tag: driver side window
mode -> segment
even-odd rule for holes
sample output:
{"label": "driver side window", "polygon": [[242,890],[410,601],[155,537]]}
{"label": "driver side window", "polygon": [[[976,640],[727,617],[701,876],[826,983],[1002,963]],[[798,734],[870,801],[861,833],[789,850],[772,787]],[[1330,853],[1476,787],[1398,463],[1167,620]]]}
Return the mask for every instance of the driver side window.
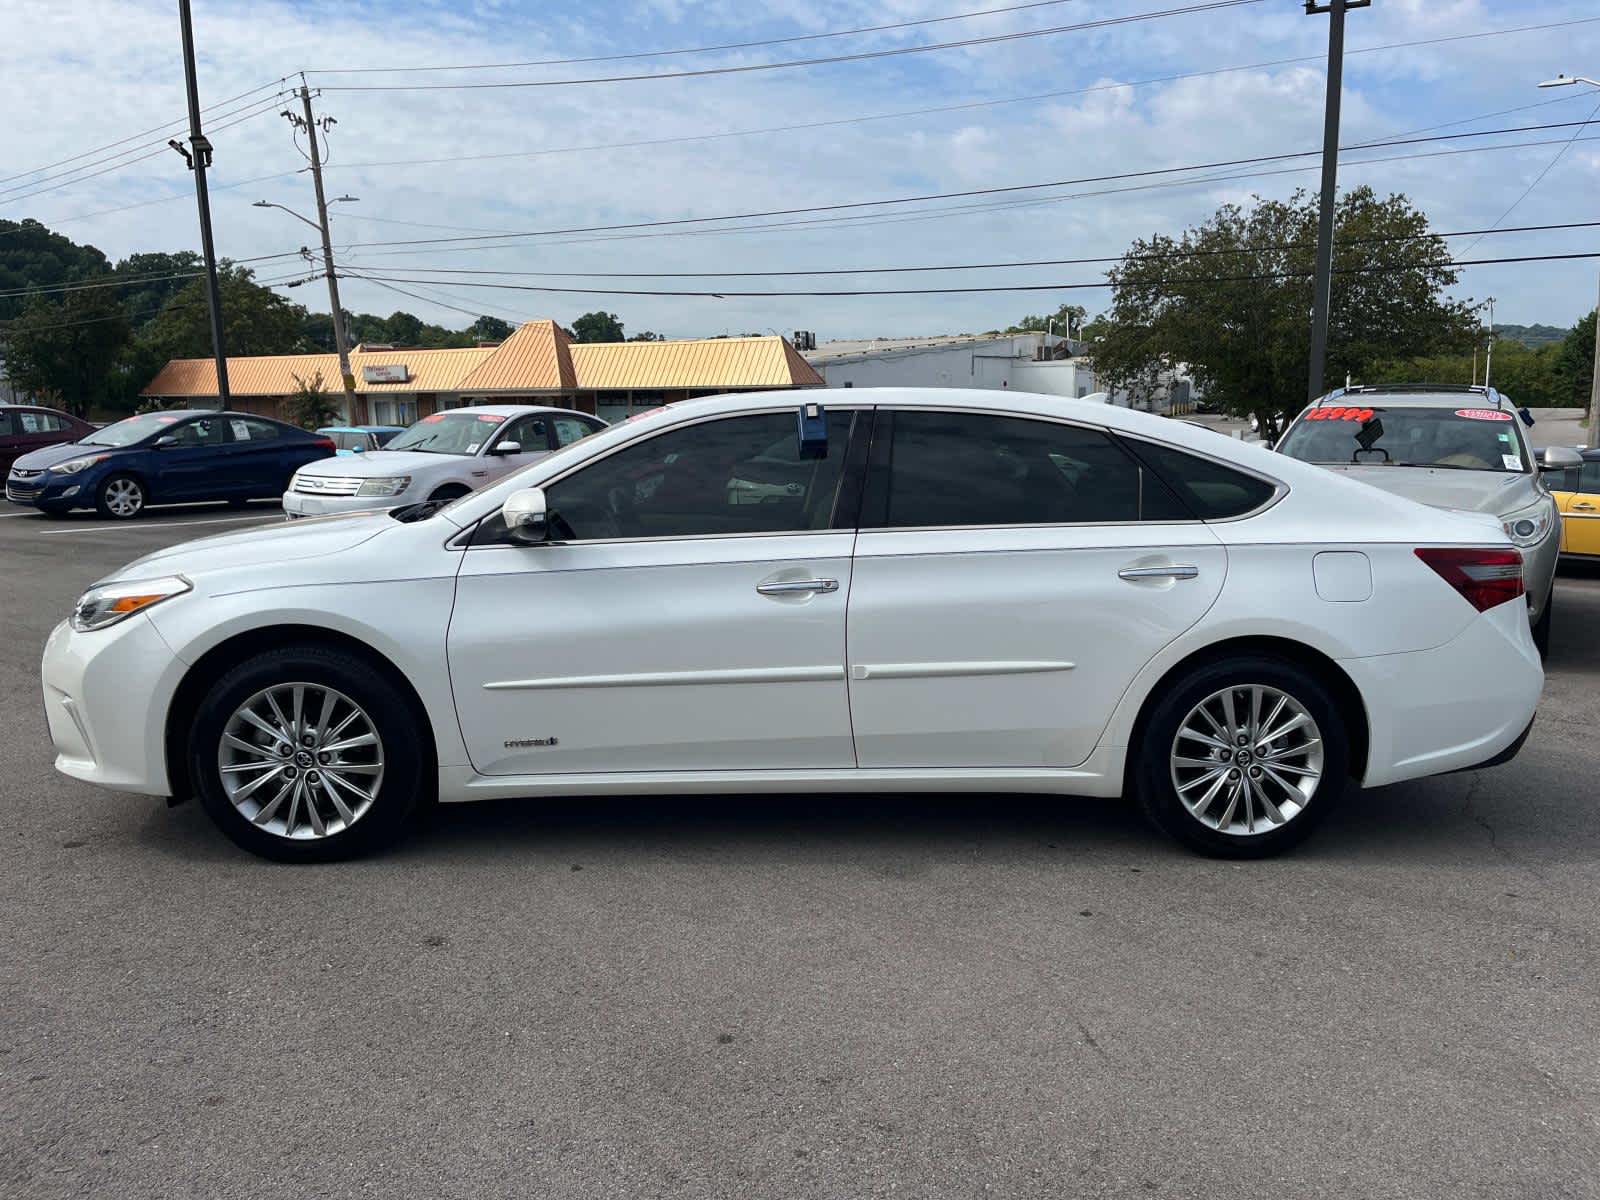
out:
{"label": "driver side window", "polygon": [[756,534],[827,529],[830,524],[851,427],[851,411],[828,412],[828,443],[824,457],[801,457],[795,411],[787,411],[704,422],[662,434],[608,456],[546,490],[554,533],[565,540]]}
{"label": "driver side window", "polygon": [[214,418],[202,418],[181,424],[172,430],[171,435],[179,447],[202,447],[220,445],[224,439],[222,420]]}

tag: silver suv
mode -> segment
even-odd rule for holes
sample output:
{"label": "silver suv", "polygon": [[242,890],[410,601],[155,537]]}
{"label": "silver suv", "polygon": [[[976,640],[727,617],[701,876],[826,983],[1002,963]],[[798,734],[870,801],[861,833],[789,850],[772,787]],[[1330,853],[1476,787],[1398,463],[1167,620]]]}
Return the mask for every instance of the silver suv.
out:
{"label": "silver suv", "polygon": [[1276,446],[1278,452],[1348,474],[1386,491],[1433,506],[1495,515],[1524,557],[1524,583],[1534,639],[1542,655],[1548,651],[1552,617],[1553,584],[1560,544],[1560,514],[1539,470],[1563,470],[1579,463],[1576,452],[1560,447],[1546,450],[1543,463],[1536,463],[1520,428],[1533,418],[1492,387],[1379,385],[1341,388],[1314,402],[1292,422]]}

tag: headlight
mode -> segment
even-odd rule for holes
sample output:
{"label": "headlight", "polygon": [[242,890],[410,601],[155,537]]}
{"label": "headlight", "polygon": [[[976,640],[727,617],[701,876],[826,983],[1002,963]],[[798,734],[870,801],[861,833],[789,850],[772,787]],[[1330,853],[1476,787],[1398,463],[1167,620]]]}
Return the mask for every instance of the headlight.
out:
{"label": "headlight", "polygon": [[1505,517],[1502,522],[1505,533],[1518,547],[1529,547],[1540,543],[1551,529],[1557,515],[1553,504],[1542,502]]}
{"label": "headlight", "polygon": [[105,628],[166,599],[192,590],[192,584],[180,575],[153,579],[122,581],[92,587],[78,598],[70,622],[73,629],[84,632]]}
{"label": "headlight", "polygon": [[107,455],[93,455],[70,460],[47,468],[49,472],[67,475],[74,475],[95,464],[104,460]]}
{"label": "headlight", "polygon": [[363,482],[356,493],[358,496],[375,497],[395,496],[403,492],[410,485],[411,477],[407,476],[372,478]]}

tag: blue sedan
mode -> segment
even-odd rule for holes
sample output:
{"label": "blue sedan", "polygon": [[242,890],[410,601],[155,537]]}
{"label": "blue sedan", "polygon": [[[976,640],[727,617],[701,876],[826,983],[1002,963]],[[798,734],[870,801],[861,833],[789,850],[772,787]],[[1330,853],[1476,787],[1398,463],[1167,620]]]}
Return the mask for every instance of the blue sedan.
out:
{"label": "blue sedan", "polygon": [[310,462],[334,455],[334,441],[285,423],[249,414],[203,410],[144,413],[96,430],[78,442],[50,447],[17,458],[6,480],[6,499],[55,515],[77,508],[94,507],[106,518],[127,519],[138,516],[148,504],[187,501],[225,500],[237,503],[282,495],[295,471]]}

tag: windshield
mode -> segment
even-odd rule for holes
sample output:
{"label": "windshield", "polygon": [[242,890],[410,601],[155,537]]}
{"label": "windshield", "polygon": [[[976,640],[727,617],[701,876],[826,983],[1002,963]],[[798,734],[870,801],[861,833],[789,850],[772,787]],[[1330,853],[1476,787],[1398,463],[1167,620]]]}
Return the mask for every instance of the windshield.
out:
{"label": "windshield", "polygon": [[1456,409],[1429,407],[1380,408],[1351,406],[1314,408],[1306,411],[1284,436],[1276,449],[1292,457],[1321,465],[1386,465],[1526,473],[1529,460],[1512,412],[1464,406]]}
{"label": "windshield", "polygon": [[109,425],[82,439],[80,444],[114,447],[126,447],[141,441],[178,422],[181,418],[180,414],[166,413],[149,413],[132,417]]}
{"label": "windshield", "polygon": [[405,450],[444,454],[463,455],[476,454],[485,441],[504,420],[505,416],[483,413],[445,412],[423,418],[383,447],[388,450]]}

